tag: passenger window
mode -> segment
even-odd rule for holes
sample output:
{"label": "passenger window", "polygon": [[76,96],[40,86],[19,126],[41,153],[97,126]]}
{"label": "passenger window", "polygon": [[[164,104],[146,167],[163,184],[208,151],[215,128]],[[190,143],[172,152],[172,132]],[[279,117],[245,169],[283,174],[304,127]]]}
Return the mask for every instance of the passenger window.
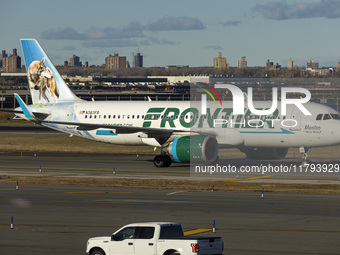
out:
{"label": "passenger window", "polygon": [[113,236],[114,240],[117,241],[121,241],[127,239],[132,239],[136,237],[134,237],[135,229],[134,227],[128,227],[123,229]]}
{"label": "passenger window", "polygon": [[154,237],[154,233],[155,229],[154,227],[136,227],[135,232],[135,238],[138,239],[152,239]]}
{"label": "passenger window", "polygon": [[316,118],[316,120],[322,120],[322,118],[323,114],[318,114]]}

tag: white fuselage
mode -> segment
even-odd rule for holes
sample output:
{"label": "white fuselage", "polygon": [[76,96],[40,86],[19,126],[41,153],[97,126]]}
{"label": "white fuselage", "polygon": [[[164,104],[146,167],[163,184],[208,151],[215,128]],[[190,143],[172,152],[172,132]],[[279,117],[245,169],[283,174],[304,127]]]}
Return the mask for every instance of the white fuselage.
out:
{"label": "white fuselage", "polygon": [[[217,106],[209,103],[206,117],[200,115],[200,102],[178,101],[154,101],[150,102],[144,101],[97,101],[93,102],[83,101],[77,101],[70,103],[61,103],[46,105],[42,108],[39,104],[28,106],[33,111],[45,112],[51,114],[46,120],[120,126],[126,126],[159,129],[171,129],[179,132],[202,133],[214,135],[220,145],[236,147],[244,146],[249,147],[310,147],[334,145],[340,143],[340,121],[336,111],[324,105],[312,103],[303,104],[313,114],[309,116],[304,115],[299,109],[292,105],[288,105],[286,116],[280,115],[280,107],[270,116],[255,116],[245,107],[245,115],[232,115],[232,101],[223,102],[223,106]],[[82,130],[72,125],[50,124],[43,124],[57,130],[78,136],[103,142],[117,144],[140,145],[146,144],[142,138],[147,138],[149,134],[142,132],[116,133],[114,128],[106,128]],[[268,109],[272,102],[255,102],[255,107],[261,109]]]}

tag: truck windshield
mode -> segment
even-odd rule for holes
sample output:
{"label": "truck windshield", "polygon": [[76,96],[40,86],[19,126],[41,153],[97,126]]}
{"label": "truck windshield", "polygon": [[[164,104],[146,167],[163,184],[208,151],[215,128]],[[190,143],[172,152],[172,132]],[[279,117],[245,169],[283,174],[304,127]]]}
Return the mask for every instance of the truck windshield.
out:
{"label": "truck windshield", "polygon": [[158,238],[162,239],[178,237],[183,237],[184,235],[182,228],[180,225],[172,225],[168,226],[161,226],[160,237]]}

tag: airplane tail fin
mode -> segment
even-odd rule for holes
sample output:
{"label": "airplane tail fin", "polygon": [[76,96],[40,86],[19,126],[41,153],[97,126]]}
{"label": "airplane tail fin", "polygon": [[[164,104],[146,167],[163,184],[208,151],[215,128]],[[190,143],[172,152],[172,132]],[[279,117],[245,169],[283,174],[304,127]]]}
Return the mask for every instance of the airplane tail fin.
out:
{"label": "airplane tail fin", "polygon": [[75,101],[80,99],[75,96],[66,84],[40,45],[35,39],[21,39],[21,44],[24,56],[29,87],[33,103],[34,104],[40,103],[44,104],[62,102],[69,102]]}

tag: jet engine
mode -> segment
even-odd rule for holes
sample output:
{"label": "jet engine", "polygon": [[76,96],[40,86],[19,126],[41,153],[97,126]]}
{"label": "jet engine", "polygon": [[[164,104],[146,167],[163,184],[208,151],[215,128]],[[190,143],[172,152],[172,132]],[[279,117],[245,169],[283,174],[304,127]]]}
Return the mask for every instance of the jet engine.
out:
{"label": "jet engine", "polygon": [[205,162],[209,163],[215,161],[218,157],[218,143],[216,139],[212,136],[208,135],[193,135],[191,136],[175,137],[169,146],[167,152],[173,157],[175,162]]}

